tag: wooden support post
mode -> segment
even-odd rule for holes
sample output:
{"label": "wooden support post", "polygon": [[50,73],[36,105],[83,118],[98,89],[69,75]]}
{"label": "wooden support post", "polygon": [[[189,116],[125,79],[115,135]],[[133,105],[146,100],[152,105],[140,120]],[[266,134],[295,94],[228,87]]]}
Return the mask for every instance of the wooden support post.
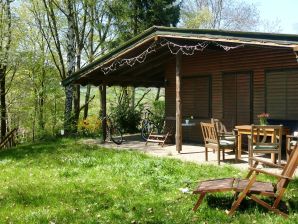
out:
{"label": "wooden support post", "polygon": [[106,127],[107,129],[106,120],[107,122],[106,118],[106,114],[107,116],[106,111],[106,85],[101,85],[99,88],[100,92],[101,102],[101,109],[102,125],[102,131],[103,139],[102,139],[104,143],[106,140]]}
{"label": "wooden support post", "polygon": [[175,137],[176,143],[176,150],[180,153],[182,149],[182,125],[181,102],[181,59],[182,57],[180,51],[176,56],[176,133]]}

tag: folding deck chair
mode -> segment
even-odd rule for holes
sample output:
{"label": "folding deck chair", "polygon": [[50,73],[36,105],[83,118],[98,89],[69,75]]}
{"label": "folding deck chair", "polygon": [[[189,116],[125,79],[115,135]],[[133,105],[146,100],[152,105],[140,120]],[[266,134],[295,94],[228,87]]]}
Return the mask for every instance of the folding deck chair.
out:
{"label": "folding deck chair", "polygon": [[154,133],[154,130],[150,133],[145,144],[146,146],[148,143],[149,142],[157,143],[159,144],[163,147],[166,142],[171,138],[172,138],[175,128],[175,120],[171,119],[166,119],[164,125],[163,129],[163,133]]}
{"label": "folding deck chair", "polygon": [[[199,186],[192,192],[195,194],[200,194],[199,198],[193,209],[195,212],[202,202],[204,197],[207,193],[220,192],[231,191],[235,191],[235,199],[229,212],[227,212],[229,216],[233,215],[240,204],[245,197],[248,197],[271,211],[288,218],[288,215],[278,209],[279,204],[283,196],[290,181],[291,181],[298,164],[298,145],[295,150],[293,150],[291,154],[287,164],[283,167],[283,171],[279,174],[272,173],[263,170],[257,169],[257,165],[260,163],[273,167],[282,168],[282,166],[269,162],[261,160],[254,158],[250,158],[255,161],[253,166],[249,168],[250,171],[245,179],[228,178],[220,179],[209,180],[200,182]],[[276,185],[270,182],[261,182],[256,180],[258,173],[262,173],[277,178],[277,183]],[[267,203],[257,196],[258,195],[266,196],[274,199],[272,204]]]}

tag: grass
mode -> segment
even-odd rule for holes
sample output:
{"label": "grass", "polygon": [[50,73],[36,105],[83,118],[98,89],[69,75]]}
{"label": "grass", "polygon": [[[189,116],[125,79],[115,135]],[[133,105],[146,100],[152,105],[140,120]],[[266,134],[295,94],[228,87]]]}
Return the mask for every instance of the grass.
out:
{"label": "grass", "polygon": [[227,216],[224,211],[230,208],[232,197],[230,193],[212,195],[208,196],[195,214],[191,209],[196,201],[197,197],[191,194],[184,194],[178,189],[187,187],[191,189],[195,187],[198,180],[219,177],[244,176],[240,171],[229,166],[210,166],[183,162],[172,159],[155,158],[135,151],[119,151],[92,146],[83,145],[73,139],[60,139],[50,142],[23,145],[0,153],[0,223],[298,223],[298,179],[292,182],[285,196],[290,208],[290,216],[287,220],[266,210],[247,200],[232,218]]}

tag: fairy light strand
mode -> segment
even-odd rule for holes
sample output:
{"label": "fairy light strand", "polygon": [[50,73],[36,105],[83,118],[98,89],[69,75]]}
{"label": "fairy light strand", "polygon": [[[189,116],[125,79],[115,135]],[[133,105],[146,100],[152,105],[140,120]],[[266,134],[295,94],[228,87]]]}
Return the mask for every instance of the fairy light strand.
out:
{"label": "fairy light strand", "polygon": [[226,51],[227,51],[245,46],[243,44],[235,46],[229,46],[223,45],[217,42],[213,42],[207,41],[200,43],[199,41],[197,44],[193,45],[181,45],[168,40],[169,39],[163,38],[162,39],[155,41],[144,51],[135,57],[115,60],[111,65],[104,67],[101,68],[101,71],[106,75],[126,65],[131,67],[138,63],[140,64],[146,61],[148,55],[154,53],[152,52],[156,52],[156,49],[162,47],[167,47],[169,50],[171,54],[175,55],[181,52],[184,55],[194,55],[195,52],[199,51],[203,52],[207,46],[214,44],[219,47]]}

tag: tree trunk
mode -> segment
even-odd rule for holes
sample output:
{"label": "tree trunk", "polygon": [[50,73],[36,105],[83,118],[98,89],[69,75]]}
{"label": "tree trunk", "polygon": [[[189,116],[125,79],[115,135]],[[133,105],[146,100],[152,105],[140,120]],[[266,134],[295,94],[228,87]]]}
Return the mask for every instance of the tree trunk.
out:
{"label": "tree trunk", "polygon": [[3,67],[5,68],[0,69],[0,96],[1,114],[1,140],[5,137],[7,128],[6,121],[6,93],[5,78],[6,66]]}
{"label": "tree trunk", "polygon": [[69,85],[65,87],[65,115],[64,113],[65,120],[64,124],[65,134],[69,134],[71,131],[72,123],[71,119],[72,105],[73,89],[73,86],[71,85]]}
{"label": "tree trunk", "polygon": [[85,105],[86,105],[84,109],[84,112],[83,119],[86,119],[88,116],[89,103],[88,102],[90,98],[91,86],[92,85],[87,85],[87,87],[85,99]]}
{"label": "tree trunk", "polygon": [[[75,32],[74,28],[75,26],[75,22],[73,6],[71,2],[69,2],[68,7],[68,13],[67,20],[68,24],[67,37],[67,77],[71,76],[74,73],[75,69],[76,56],[75,55]],[[65,88],[65,96],[66,94],[65,103],[65,118],[64,123],[65,133],[68,134],[73,130],[73,120],[71,119],[72,107],[73,91],[73,87],[74,86],[70,85],[66,87]]]}
{"label": "tree trunk", "polygon": [[73,130],[74,131],[76,132],[77,130],[77,126],[80,114],[80,85],[74,85],[73,98],[74,101],[73,104],[74,111]]}
{"label": "tree trunk", "polygon": [[38,95],[38,110],[39,108],[38,115],[38,122],[39,128],[43,131],[45,127],[44,112],[44,100],[45,102],[44,96],[45,98],[44,93],[45,90],[44,81],[45,72],[43,68],[43,75],[41,83],[41,91]]}
{"label": "tree trunk", "polygon": [[103,142],[105,142],[107,136],[106,135],[107,122],[106,117],[107,116],[106,111],[106,87],[105,85],[101,85],[99,88],[101,103],[101,110],[102,124],[102,128]]}
{"label": "tree trunk", "polygon": [[155,101],[158,101],[160,97],[160,86],[157,91],[156,98],[155,96]]}

